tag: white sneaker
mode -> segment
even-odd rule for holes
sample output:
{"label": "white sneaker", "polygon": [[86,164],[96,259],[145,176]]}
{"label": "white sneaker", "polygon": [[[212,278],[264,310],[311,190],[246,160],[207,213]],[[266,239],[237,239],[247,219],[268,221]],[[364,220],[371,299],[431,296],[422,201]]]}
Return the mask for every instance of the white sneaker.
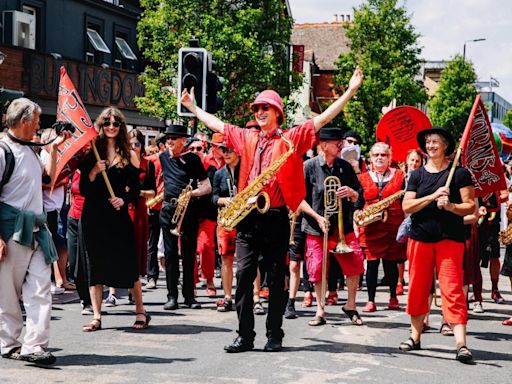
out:
{"label": "white sneaker", "polygon": [[117,304],[117,298],[116,296],[111,294],[104,300],[105,306],[106,307],[115,307]]}
{"label": "white sneaker", "polygon": [[476,313],[484,313],[484,310],[481,302],[475,302],[473,306],[473,312]]}
{"label": "white sneaker", "polygon": [[88,306],[84,306],[82,312],[81,310],[81,315],[92,315],[94,314],[93,310],[92,305],[86,305]]}
{"label": "white sneaker", "polygon": [[54,295],[59,295],[64,293],[65,291],[65,289],[61,287],[58,287],[52,283],[51,288],[51,293]]}

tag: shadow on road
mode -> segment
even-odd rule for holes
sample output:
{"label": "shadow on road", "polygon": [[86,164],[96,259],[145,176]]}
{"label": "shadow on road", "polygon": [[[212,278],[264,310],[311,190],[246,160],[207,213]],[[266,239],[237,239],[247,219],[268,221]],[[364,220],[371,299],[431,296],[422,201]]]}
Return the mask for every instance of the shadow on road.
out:
{"label": "shadow on road", "polygon": [[209,332],[223,332],[225,333],[232,332],[232,329],[216,327],[209,326],[195,325],[171,324],[169,325],[150,325],[150,327],[144,330],[134,330],[130,327],[119,327],[115,329],[130,333],[158,334],[184,335],[195,334],[199,334]]}
{"label": "shadow on road", "polygon": [[58,356],[58,360],[55,367],[70,366],[99,366],[136,364],[168,364],[176,362],[192,362],[196,360],[195,358],[163,358],[152,356],[128,355],[109,355],[87,354],[76,354],[72,355],[68,355]]}

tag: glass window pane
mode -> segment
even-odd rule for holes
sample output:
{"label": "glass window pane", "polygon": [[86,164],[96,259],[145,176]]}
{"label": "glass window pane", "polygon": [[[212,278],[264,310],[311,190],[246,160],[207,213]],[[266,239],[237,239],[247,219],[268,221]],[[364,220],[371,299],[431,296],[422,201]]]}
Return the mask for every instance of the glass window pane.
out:
{"label": "glass window pane", "polygon": [[91,43],[95,50],[105,53],[111,53],[111,52],[97,31],[88,28],[87,31],[87,35],[89,39],[90,43]]}
{"label": "glass window pane", "polygon": [[137,58],[128,44],[123,38],[118,37],[117,36],[115,40],[118,48],[123,58],[131,60],[137,60]]}

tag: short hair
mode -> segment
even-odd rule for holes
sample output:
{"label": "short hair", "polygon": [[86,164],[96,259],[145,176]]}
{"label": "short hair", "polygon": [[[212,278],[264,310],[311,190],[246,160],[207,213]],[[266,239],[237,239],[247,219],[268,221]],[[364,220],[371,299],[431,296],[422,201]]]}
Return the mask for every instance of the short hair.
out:
{"label": "short hair", "polygon": [[35,113],[40,114],[42,111],[40,106],[36,103],[32,101],[27,98],[19,98],[12,101],[9,106],[6,112],[6,125],[11,128],[17,126],[23,118],[31,122]]}
{"label": "short hair", "polygon": [[378,148],[380,148],[386,152],[390,157],[391,155],[391,148],[387,143],[383,142],[377,142],[371,147],[370,151],[370,155],[373,154],[374,150]]}

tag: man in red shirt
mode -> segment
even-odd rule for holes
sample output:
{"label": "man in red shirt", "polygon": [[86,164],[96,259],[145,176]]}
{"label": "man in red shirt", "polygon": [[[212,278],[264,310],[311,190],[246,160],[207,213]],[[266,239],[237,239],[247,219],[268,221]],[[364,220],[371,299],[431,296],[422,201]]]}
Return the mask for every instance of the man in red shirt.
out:
{"label": "man in red shirt", "polygon": [[294,152],[264,188],[270,198],[270,209],[262,214],[253,211],[237,225],[236,254],[238,267],[237,274],[236,306],[239,322],[238,337],[229,345],[223,349],[231,353],[248,351],[254,348],[253,342],[255,338],[252,289],[258,265],[258,258],[261,254],[264,268],[268,271],[268,283],[270,289],[265,351],[272,352],[281,350],[284,333],[282,329],[283,307],[285,301],[284,280],[286,268],[286,256],[290,231],[287,206],[295,212],[305,196],[305,187],[302,157],[317,141],[317,132],[338,115],[363,82],[363,72],[357,67],[353,75],[346,92],[321,114],[292,129],[282,132],[280,128],[285,119],[282,100],[275,91],[269,90],[261,92],[250,106],[260,129],[248,129],[226,124],[215,116],[194,105],[193,89],[189,92],[184,90],[181,97],[181,104],[191,112],[208,128],[225,135],[226,145],[241,154],[241,164],[238,187],[240,192],[288,150],[288,146],[283,144],[282,135],[294,144]]}

